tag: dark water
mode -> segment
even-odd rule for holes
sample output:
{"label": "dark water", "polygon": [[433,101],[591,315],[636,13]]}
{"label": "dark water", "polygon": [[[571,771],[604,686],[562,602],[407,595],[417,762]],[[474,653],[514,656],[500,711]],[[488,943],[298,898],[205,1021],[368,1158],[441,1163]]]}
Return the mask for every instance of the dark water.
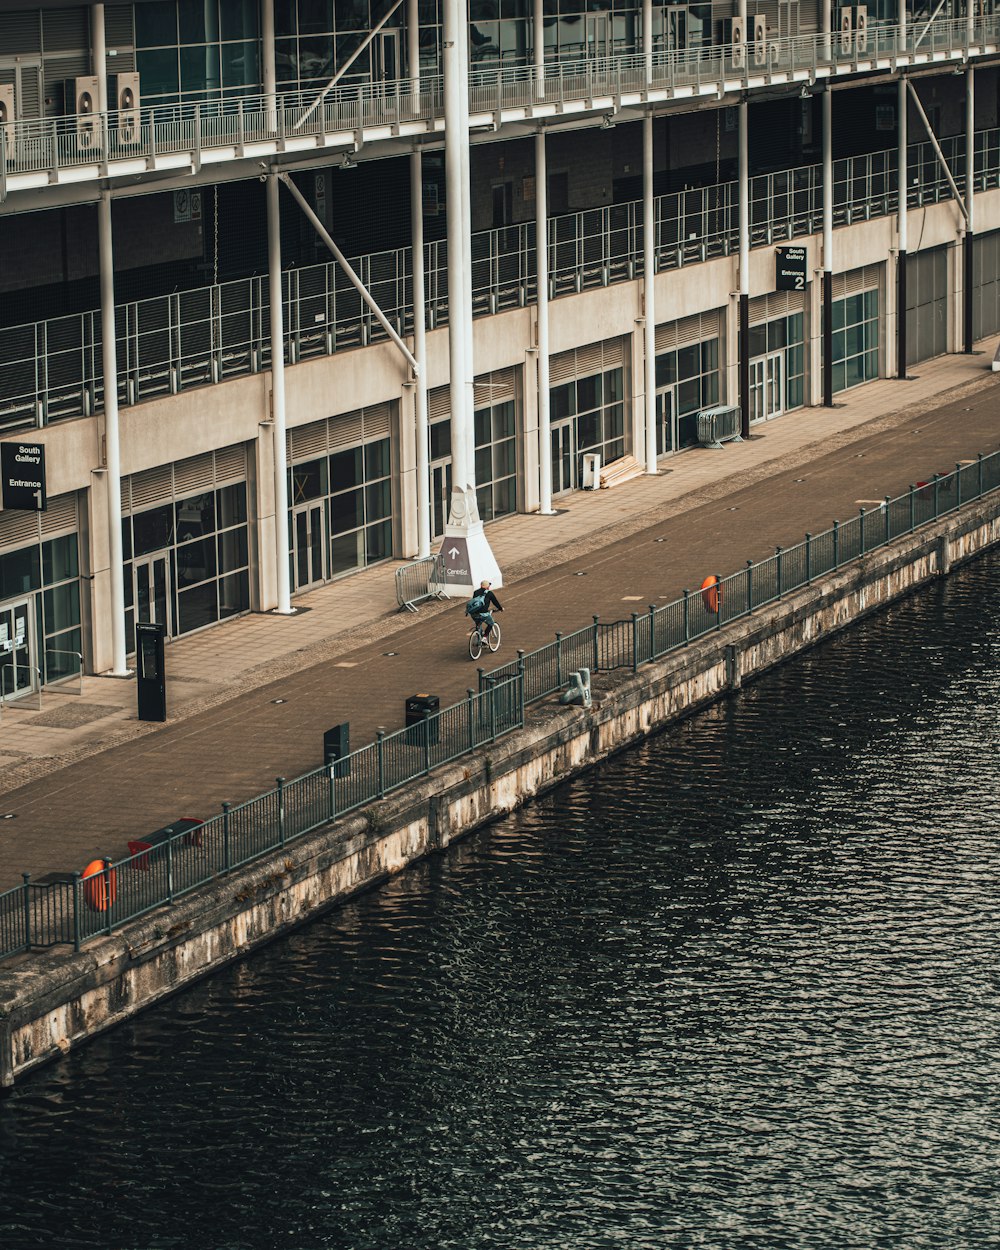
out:
{"label": "dark water", "polygon": [[428,1250],[702,1247],[803,1250],[997,1246],[1000,1064],[1000,892],[997,843],[999,558],[990,558],[750,688],[724,707],[694,719],[279,944],[24,1081],[0,1108],[0,1245],[195,1250],[343,1247]]}

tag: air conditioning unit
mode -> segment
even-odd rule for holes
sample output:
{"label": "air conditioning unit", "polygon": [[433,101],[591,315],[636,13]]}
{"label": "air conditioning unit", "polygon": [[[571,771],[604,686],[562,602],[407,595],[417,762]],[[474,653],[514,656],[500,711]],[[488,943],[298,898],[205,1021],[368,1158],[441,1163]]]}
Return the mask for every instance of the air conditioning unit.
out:
{"label": "air conditioning unit", "polygon": [[0,84],[0,124],[4,141],[4,150],[7,155],[13,155],[16,149],[15,106],[15,90],[13,84]]}
{"label": "air conditioning unit", "polygon": [[140,105],[139,74],[135,72],[123,72],[114,76],[112,86],[111,106],[117,111],[117,136],[119,144],[133,144],[139,141],[140,133]]}
{"label": "air conditioning unit", "polygon": [[867,5],[857,5],[854,10],[855,17],[854,21],[855,27],[855,47],[857,53],[868,52],[868,12]]}
{"label": "air conditioning unit", "polygon": [[766,16],[762,14],[752,16],[753,30],[753,57],[754,65],[760,67],[766,65],[767,61]]}
{"label": "air conditioning unit", "polygon": [[840,9],[840,52],[847,55],[852,51],[853,43],[854,12],[852,7],[846,7]]}
{"label": "air conditioning unit", "polygon": [[96,76],[85,76],[68,80],[66,90],[67,113],[71,110],[76,119],[77,144],[80,149],[100,147],[100,124],[98,116],[98,81]]}
{"label": "air conditioning unit", "polygon": [[746,23],[743,17],[734,17],[729,21],[726,41],[732,45],[732,63],[734,69],[744,69],[746,62]]}

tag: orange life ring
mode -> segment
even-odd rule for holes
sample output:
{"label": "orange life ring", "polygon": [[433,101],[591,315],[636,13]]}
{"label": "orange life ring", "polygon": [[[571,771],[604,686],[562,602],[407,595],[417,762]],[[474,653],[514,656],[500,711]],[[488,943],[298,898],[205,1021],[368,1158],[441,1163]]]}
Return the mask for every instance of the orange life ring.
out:
{"label": "orange life ring", "polygon": [[721,585],[717,576],[713,574],[706,577],[701,584],[702,599],[706,610],[714,615],[718,613],[722,595]]}
{"label": "orange life ring", "polygon": [[97,859],[88,864],[82,875],[84,901],[91,911],[104,912],[115,902],[117,890],[117,872],[112,868],[105,877],[105,864],[103,860]]}

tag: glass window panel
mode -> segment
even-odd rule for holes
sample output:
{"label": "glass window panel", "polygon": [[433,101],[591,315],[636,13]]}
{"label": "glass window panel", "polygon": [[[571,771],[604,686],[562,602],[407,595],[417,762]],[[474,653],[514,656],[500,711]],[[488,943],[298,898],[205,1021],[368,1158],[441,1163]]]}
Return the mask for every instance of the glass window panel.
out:
{"label": "glass window panel", "polygon": [[383,477],[389,477],[391,470],[390,440],[384,439],[366,445],[364,450],[365,470],[368,482]]}
{"label": "glass window panel", "polygon": [[701,360],[703,373],[717,370],[719,362],[719,342],[718,337],[704,341],[701,345]]}
{"label": "glass window panel", "polygon": [[276,75],[279,81],[297,81],[299,74],[297,48],[297,41],[293,39],[277,39],[275,46]]}
{"label": "glass window panel", "polygon": [[219,45],[207,45],[181,48],[179,52],[181,83],[181,90],[187,94],[210,92],[217,92],[222,82],[220,68]]}
{"label": "glass window panel", "polygon": [[604,375],[604,392],[603,396],[604,402],[614,402],[621,401],[624,397],[624,375],[621,367],[613,370],[606,371]]}
{"label": "glass window panel", "polygon": [[677,410],[679,414],[685,414],[696,411],[701,405],[701,381],[699,376],[691,379],[687,379],[679,383],[677,389]]}
{"label": "glass window panel", "polygon": [[516,508],[516,478],[509,478],[494,484],[494,516],[513,514]]}
{"label": "glass window panel", "polygon": [[391,516],[391,484],[388,479],[368,485],[365,489],[366,520],[369,522],[381,520]]}
{"label": "glass window panel", "polygon": [[43,579],[46,585],[77,577],[79,573],[77,536],[73,534],[46,541],[42,545]]}
{"label": "glass window panel", "polygon": [[132,552],[132,542],[131,519],[129,516],[123,516],[121,524],[122,532],[123,559],[127,560],[131,558]]}
{"label": "glass window panel", "polygon": [[696,344],[680,348],[677,352],[677,369],[678,377],[682,379],[689,379],[699,374],[701,370],[701,356],[700,345]]}
{"label": "glass window panel", "polygon": [[177,541],[181,542],[215,532],[215,501],[214,492],[201,495],[193,496],[176,504]]}
{"label": "glass window panel", "polygon": [[674,351],[657,356],[655,364],[655,375],[656,387],[661,388],[673,384],[676,379],[676,355]]}
{"label": "glass window panel", "polygon": [[189,585],[201,582],[216,575],[216,544],[214,538],[205,538],[181,545],[176,548],[176,562],[178,581],[180,585]]}
{"label": "glass window panel", "polygon": [[[136,67],[140,75],[143,98],[178,94],[178,62],[177,51],[174,47],[161,50],[136,52]],[[147,6],[139,5],[137,11]]]}
{"label": "glass window panel", "polygon": [[218,535],[218,548],[219,566],[221,572],[229,572],[246,567],[248,563],[248,536],[246,526],[230,530]]}
{"label": "glass window panel", "polygon": [[137,49],[175,44],[177,37],[177,13],[173,0],[156,0],[156,2],[138,4],[134,5],[135,37]]}
{"label": "glass window panel", "polygon": [[766,325],[760,325],[756,326],[751,326],[749,332],[749,355],[751,359],[766,354],[767,348]]}
{"label": "glass window panel", "polygon": [[257,12],[257,0],[222,0],[221,6],[222,20],[222,40],[251,40],[256,38],[258,33]]}
{"label": "glass window panel", "polygon": [[325,459],[312,461],[293,466],[291,470],[292,485],[291,496],[292,505],[321,497],[327,493],[327,467]]}
{"label": "glass window panel", "polygon": [[767,328],[767,343],[769,352],[781,349],[786,345],[787,331],[786,323],[784,318],[779,318],[768,323]]}
{"label": "glass window panel", "polygon": [[[182,44],[218,41],[219,34],[217,5],[214,0],[178,0],[177,7],[179,40]],[[139,22],[138,8],[143,6],[136,6],[136,26]],[[294,8],[294,4],[288,7]]]}
{"label": "glass window panel", "polygon": [[600,412],[589,412],[577,418],[577,437],[578,449],[582,451],[597,447],[602,442]]}
{"label": "glass window panel", "polygon": [[846,375],[845,366],[841,363],[835,362],[832,369],[833,381],[833,388],[834,392],[842,391],[846,386]]}
{"label": "glass window panel", "polygon": [[162,549],[173,544],[174,538],[174,508],[172,504],[166,504],[156,508],[134,515],[132,519],[134,554],[138,556]]}
{"label": "glass window panel", "polygon": [[216,493],[217,501],[217,525],[220,530],[236,524],[246,523],[247,517],[246,494],[246,483],[238,483],[233,485],[220,488]]}
{"label": "glass window panel", "polygon": [[299,39],[298,52],[298,74],[305,81],[321,78],[327,80],[332,77],[335,69],[333,61],[334,55],[334,42],[331,36]]}
{"label": "glass window panel", "polygon": [[182,591],[177,596],[177,608],[178,612],[177,633],[182,634],[212,624],[218,619],[217,584],[213,579],[194,589]]}
{"label": "glass window panel", "polygon": [[864,301],[864,311],[866,317],[872,319],[877,318],[878,314],[878,289],[865,292],[863,297]]}
{"label": "glass window panel", "polygon": [[624,433],[624,407],[620,404],[616,404],[605,410],[605,438],[621,438]]}
{"label": "glass window panel", "polygon": [[238,613],[249,611],[250,606],[249,589],[249,574],[246,570],[232,575],[221,578],[219,582],[219,613],[221,618],[229,617]]}
{"label": "glass window panel", "polygon": [[330,0],[298,0],[298,13],[299,31],[303,34],[329,32],[334,29],[334,22],[333,7]]}
{"label": "glass window panel", "polygon": [[602,401],[602,379],[600,375],[594,375],[590,377],[579,379],[577,383],[577,409],[580,413],[599,407]]}
{"label": "glass window panel", "polygon": [[714,372],[705,376],[703,380],[703,406],[707,407],[715,405],[719,403],[719,376],[717,372]]}
{"label": "glass window panel", "polygon": [[515,433],[515,405],[513,401],[507,401],[493,408],[493,435],[495,439],[513,437]]}
{"label": "glass window panel", "polygon": [[476,492],[477,504],[480,518],[484,523],[493,519],[493,507],[492,484],[488,483],[486,485],[478,484]]}
{"label": "glass window panel", "polygon": [[832,307],[832,330],[835,332],[843,328],[846,318],[845,302],[841,300],[833,302]]}
{"label": "glass window panel", "polygon": [[330,490],[334,492],[362,484],[364,479],[363,458],[363,451],[360,446],[349,450],[332,454],[329,459],[330,483]]}
{"label": "glass window panel", "polygon": [[366,528],[366,549],[367,559],[369,563],[387,558],[391,553],[391,524],[388,520]]}
{"label": "glass window panel", "polygon": [[516,442],[513,438],[494,444],[493,453],[493,478],[497,479],[512,475],[516,470]]}
{"label": "glass window panel", "polygon": [[45,680],[50,682],[80,672],[81,632],[78,628],[67,632],[46,639],[44,661]]}
{"label": "glass window panel", "polygon": [[789,344],[804,342],[804,317],[802,313],[797,313],[790,316],[787,320],[787,332]]}
{"label": "glass window panel", "polygon": [[576,410],[575,395],[575,387],[573,382],[550,388],[550,417],[553,422],[575,414]]}
{"label": "glass window panel", "polygon": [[443,421],[430,425],[430,455],[432,460],[444,459],[451,454],[451,434],[450,421]]}
{"label": "glass window panel", "polygon": [[475,457],[475,468],[476,480],[479,485],[491,482],[492,478],[492,463],[491,446],[476,448]]}
{"label": "glass window panel", "polygon": [[228,88],[257,86],[260,82],[259,53],[258,44],[250,42],[221,45],[222,78],[223,86]]}
{"label": "glass window panel", "polygon": [[489,408],[476,410],[474,415],[475,429],[475,444],[477,448],[487,445],[491,440],[491,413]]}
{"label": "glass window panel", "polygon": [[331,531],[335,534],[339,534],[362,525],[364,521],[364,507],[362,489],[357,489],[342,493],[331,497],[330,505],[331,513]]}
{"label": "glass window panel", "polygon": [[330,570],[332,576],[364,566],[364,530],[358,530],[352,533],[336,537],[331,540],[331,553]]}
{"label": "glass window panel", "polygon": [[79,582],[71,582],[47,591],[43,593],[43,605],[45,633],[50,634],[72,628],[80,624],[80,605]]}

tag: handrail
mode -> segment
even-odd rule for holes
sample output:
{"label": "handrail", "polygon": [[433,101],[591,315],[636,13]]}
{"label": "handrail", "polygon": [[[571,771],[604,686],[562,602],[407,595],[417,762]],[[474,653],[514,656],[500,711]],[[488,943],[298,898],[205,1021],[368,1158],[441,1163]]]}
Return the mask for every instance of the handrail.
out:
{"label": "handrail", "polygon": [[78,662],[76,672],[65,673],[62,677],[50,678],[45,682],[47,690],[62,689],[62,683],[72,681],[74,677],[78,679],[78,690],[69,692],[78,695],[83,695],[83,680],[84,658],[82,653],[78,651],[45,647],[46,663],[46,674],[48,670],[47,660],[48,656],[62,655],[75,657]]}
{"label": "handrail", "polygon": [[379,731],[375,742],[289,781],[279,777],[275,788],[235,807],[223,802],[221,814],[202,823],[193,839],[190,830],[111,862],[89,889],[76,874],[46,883],[29,880],[0,895],[0,958],[37,947],[72,941],[74,947],[188,893],[201,885],[358,809],[525,724],[525,706],[566,687],[573,670],[610,671],[625,667],[633,671],[767,605],[1000,487],[1000,451],[958,464],[953,472],[910,487],[908,492],[816,535],[806,534],[804,541],[715,581],[711,587],[622,621],[593,623],[569,635],[557,634],[554,642],[480,676],[480,691],[469,691],[466,699],[389,735]]}

